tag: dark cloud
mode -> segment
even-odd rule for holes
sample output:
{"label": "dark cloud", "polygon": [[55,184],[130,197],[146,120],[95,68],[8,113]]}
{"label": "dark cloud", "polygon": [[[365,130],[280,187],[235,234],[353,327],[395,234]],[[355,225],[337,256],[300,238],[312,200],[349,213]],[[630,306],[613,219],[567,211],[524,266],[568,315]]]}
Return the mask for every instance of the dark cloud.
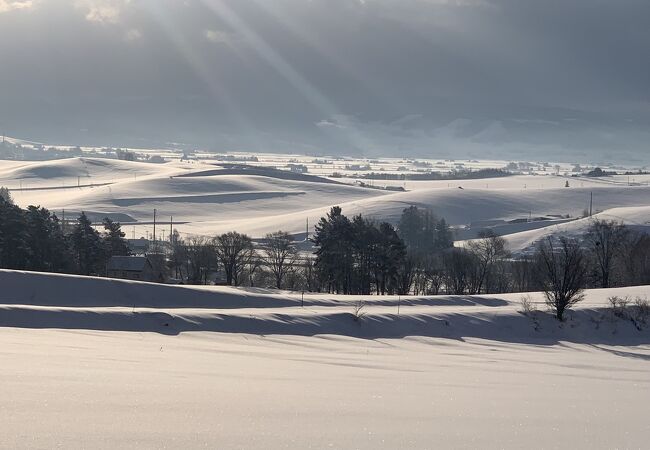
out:
{"label": "dark cloud", "polygon": [[125,145],[159,145],[166,142],[181,142],[223,150],[284,151],[454,157],[605,160],[649,162],[650,88],[650,2],[630,0],[282,0],[204,0],[37,0],[30,2],[0,2],[0,125],[12,135],[54,142]]}

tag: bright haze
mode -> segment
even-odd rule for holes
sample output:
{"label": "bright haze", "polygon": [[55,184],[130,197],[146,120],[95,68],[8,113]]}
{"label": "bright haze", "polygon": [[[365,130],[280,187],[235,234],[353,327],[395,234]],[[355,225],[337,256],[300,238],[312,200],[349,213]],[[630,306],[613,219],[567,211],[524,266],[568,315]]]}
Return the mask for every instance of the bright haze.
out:
{"label": "bright haze", "polygon": [[650,3],[646,0],[77,0],[0,0],[0,128],[9,135],[55,144],[155,147],[176,143],[222,151],[259,151],[349,155],[448,158],[561,160],[650,164]]}

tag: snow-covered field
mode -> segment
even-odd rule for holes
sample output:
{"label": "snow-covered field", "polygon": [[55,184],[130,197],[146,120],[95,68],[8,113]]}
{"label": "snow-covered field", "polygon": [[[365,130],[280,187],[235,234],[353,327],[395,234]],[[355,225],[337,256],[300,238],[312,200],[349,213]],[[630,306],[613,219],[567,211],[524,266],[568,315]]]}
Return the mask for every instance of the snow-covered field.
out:
{"label": "snow-covered field", "polygon": [[[308,221],[310,228],[334,205],[340,205],[347,215],[362,213],[375,219],[396,222],[405,206],[414,205],[429,208],[457,228],[459,240],[470,239],[487,226],[508,237],[514,250],[523,250],[545,234],[562,226],[567,230],[584,229],[585,222],[572,222],[589,208],[592,194],[594,211],[607,218],[619,219],[636,226],[647,227],[650,223],[650,176],[644,175],[591,178],[569,177],[530,170],[531,174],[492,179],[423,181],[373,181],[374,186],[402,186],[405,193],[357,186],[353,178],[328,178],[318,171],[319,164],[311,164],[309,174],[303,175],[270,168],[276,160],[271,157],[250,167],[232,166],[220,162],[200,161],[183,162],[176,160],[163,164],[157,164],[84,157],[41,162],[0,162],[0,186],[9,186],[17,203],[24,207],[30,204],[42,205],[70,219],[83,210],[96,220],[109,216],[122,222],[129,238],[151,235],[153,228],[153,209],[158,211],[157,239],[168,237],[171,220],[182,235],[213,235],[233,229],[259,238],[268,232],[286,230],[303,238]],[[308,158],[283,160],[307,164]],[[344,162],[330,160],[329,170]],[[486,163],[474,162],[472,167],[484,167]],[[378,163],[388,166],[389,160]]]}
{"label": "snow-covered field", "polygon": [[650,328],[615,317],[606,306],[608,295],[648,296],[650,287],[596,290],[561,325],[542,309],[531,318],[519,313],[519,294],[491,297],[365,298],[364,317],[354,321],[354,305],[359,299],[328,295],[306,295],[302,308],[300,294],[216,287],[177,287],[95,278],[0,271],[0,356],[0,432],[2,448],[574,448],[647,448],[650,429],[647,416],[650,387]]}
{"label": "snow-covered field", "polygon": [[[647,414],[650,397],[650,325],[614,316],[606,300],[613,295],[648,298],[650,286],[589,291],[586,299],[560,324],[546,312],[540,293],[530,296],[540,310],[528,316],[521,313],[519,293],[487,297],[348,297],[220,287],[182,287],[72,276],[0,271],[0,448],[530,448],[647,448],[650,429]],[[209,235],[234,230],[258,237],[281,228],[303,238],[307,220],[311,228],[333,205],[340,205],[348,216],[358,213],[395,222],[409,204],[430,208],[456,227],[458,240],[470,239],[487,226],[506,236],[512,250],[525,252],[547,233],[582,233],[590,219],[579,219],[592,197],[597,217],[620,220],[643,230],[650,226],[650,177],[643,175],[587,179],[535,172],[504,178],[454,181],[374,181],[375,186],[403,186],[404,193],[356,186],[354,178],[328,178],[333,169],[355,173],[353,161],[310,162],[307,176],[269,168],[287,161],[287,157],[268,158],[246,168],[208,160],[154,164],[85,157],[42,162],[0,162],[0,186],[7,186],[19,206],[42,205],[69,219],[83,210],[96,221],[107,215],[122,222],[128,238],[151,234],[153,210],[157,209],[159,239],[169,233],[168,218],[183,235]],[[384,171],[398,171],[401,161],[382,161]],[[359,302],[365,302],[358,319]]]}

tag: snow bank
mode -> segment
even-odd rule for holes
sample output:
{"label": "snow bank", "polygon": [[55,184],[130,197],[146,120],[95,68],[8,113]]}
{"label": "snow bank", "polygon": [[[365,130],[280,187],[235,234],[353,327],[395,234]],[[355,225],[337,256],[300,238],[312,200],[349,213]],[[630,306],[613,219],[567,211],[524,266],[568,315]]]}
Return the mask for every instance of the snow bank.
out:
{"label": "snow bank", "polygon": [[[650,343],[650,328],[614,317],[607,307],[607,298],[612,295],[635,297],[648,297],[650,287],[638,287],[589,291],[585,302],[569,314],[569,319],[563,323],[557,322],[550,313],[538,312],[526,317],[519,310],[520,294],[489,296],[382,297],[342,296],[319,294],[306,295],[303,308],[299,294],[259,289],[239,289],[224,287],[182,287],[98,278],[10,271],[2,270],[0,274],[3,291],[0,302],[0,325],[7,327],[85,329],[124,331],[147,331],[168,334],[203,331],[263,335],[338,335],[369,339],[421,336],[451,339],[464,339],[469,337],[508,342],[550,344],[562,341],[635,345]],[[541,294],[531,294],[533,299],[542,307]],[[364,302],[360,314],[354,313],[357,302]]]}

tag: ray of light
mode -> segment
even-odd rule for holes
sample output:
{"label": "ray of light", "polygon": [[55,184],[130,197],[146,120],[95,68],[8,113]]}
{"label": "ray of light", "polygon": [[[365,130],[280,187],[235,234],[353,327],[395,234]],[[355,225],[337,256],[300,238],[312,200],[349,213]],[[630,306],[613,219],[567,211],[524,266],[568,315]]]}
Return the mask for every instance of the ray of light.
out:
{"label": "ray of light", "polygon": [[359,132],[351,123],[346,120],[346,116],[340,113],[334,104],[293,67],[253,29],[223,0],[202,0],[205,5],[234,30],[239,33],[254,51],[295,89],[326,118],[338,118],[339,123],[345,127],[347,136],[355,147],[361,149],[375,148],[373,143]]}
{"label": "ray of light", "polygon": [[149,2],[152,15],[165,32],[178,52],[186,61],[195,74],[204,84],[208,89],[213,100],[227,109],[227,113],[233,118],[239,129],[246,133],[249,138],[254,141],[258,148],[263,148],[262,142],[257,139],[256,128],[246,115],[242,111],[238,104],[229,92],[219,81],[218,74],[206,64],[204,55],[199,54],[188,38],[174,22],[164,7],[157,2]]}
{"label": "ray of light", "polygon": [[369,91],[368,95],[380,100],[387,108],[392,108],[401,106],[403,110],[407,110],[407,105],[400,97],[381,87],[374,80],[374,78],[363,75],[357,70],[350,63],[340,56],[336,49],[319,39],[310,31],[308,27],[303,26],[301,22],[293,19],[281,8],[276,7],[265,0],[252,0],[259,8],[279,23],[297,39],[308,46],[315,52],[320,55],[327,61],[333,65],[343,73],[355,81]]}

